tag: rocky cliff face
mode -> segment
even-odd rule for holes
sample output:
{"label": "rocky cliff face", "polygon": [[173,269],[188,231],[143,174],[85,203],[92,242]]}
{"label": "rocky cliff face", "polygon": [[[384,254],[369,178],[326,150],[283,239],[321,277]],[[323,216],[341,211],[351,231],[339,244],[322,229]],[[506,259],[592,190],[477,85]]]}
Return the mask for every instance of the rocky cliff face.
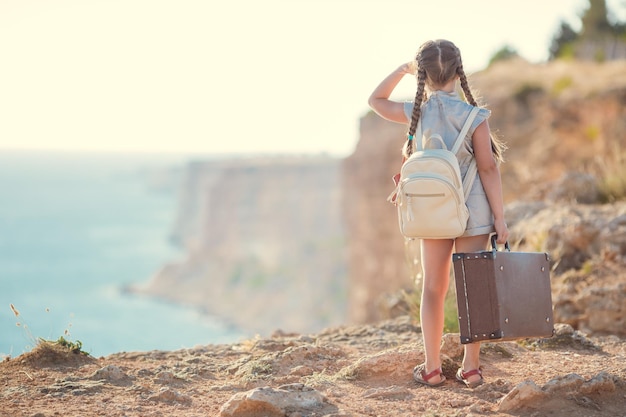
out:
{"label": "rocky cliff face", "polygon": [[400,154],[403,133],[407,130],[404,126],[385,121],[373,113],[369,113],[360,120],[360,139],[353,154],[343,162],[343,173],[344,193],[343,208],[349,246],[349,293],[348,298],[350,322],[359,323],[371,322],[387,315],[386,296],[395,290],[412,286],[412,279],[409,266],[405,261],[405,242],[400,238],[395,206],[386,201],[389,193],[394,189],[392,178],[398,171],[401,160]]}
{"label": "rocky cliff face", "polygon": [[615,61],[603,64],[559,61],[541,65],[533,65],[521,60],[503,62],[473,76],[470,81],[492,112],[490,127],[503,138],[509,148],[506,157],[507,161],[502,167],[503,182],[507,201],[542,199],[556,181],[568,171],[589,172],[598,176],[604,175],[606,165],[624,163],[618,159],[626,150],[626,61]]}
{"label": "rocky cliff face", "polygon": [[267,333],[280,328],[285,330],[311,331],[344,321],[346,304],[345,232],[340,213],[341,182],[339,160],[327,157],[284,157],[196,162],[189,164],[182,189],[180,214],[172,238],[186,248],[188,259],[167,265],[151,280],[146,291],[170,300],[200,307],[227,320],[251,333]]}

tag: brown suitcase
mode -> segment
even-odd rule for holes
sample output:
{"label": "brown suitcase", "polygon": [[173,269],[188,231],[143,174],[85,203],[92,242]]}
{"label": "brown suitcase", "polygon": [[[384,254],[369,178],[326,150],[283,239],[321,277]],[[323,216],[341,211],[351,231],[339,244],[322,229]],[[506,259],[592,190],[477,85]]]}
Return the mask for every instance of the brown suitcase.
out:
{"label": "brown suitcase", "polygon": [[494,235],[492,239],[492,251],[453,254],[453,260],[461,343],[465,344],[483,340],[499,341],[520,339],[532,337],[549,337],[553,335],[553,314],[550,281],[550,262],[548,253],[511,252],[507,241],[504,251],[498,251]]}

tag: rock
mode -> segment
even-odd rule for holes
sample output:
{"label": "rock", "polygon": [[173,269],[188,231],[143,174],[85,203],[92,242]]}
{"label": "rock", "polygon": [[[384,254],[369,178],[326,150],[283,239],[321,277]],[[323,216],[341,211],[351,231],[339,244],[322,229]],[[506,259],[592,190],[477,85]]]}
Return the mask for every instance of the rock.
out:
{"label": "rock", "polygon": [[596,393],[611,392],[615,391],[616,387],[614,377],[609,374],[605,372],[601,372],[590,380],[583,383],[579,390],[580,394],[588,395]]}
{"label": "rock", "polygon": [[593,204],[598,203],[600,199],[600,190],[598,186],[598,181],[593,175],[579,172],[566,172],[562,177],[553,184],[552,189],[546,196],[546,200],[552,203],[570,203]]}
{"label": "rock", "polygon": [[605,372],[601,372],[589,381],[585,381],[581,376],[574,373],[554,378],[549,381],[541,388],[537,387],[533,381],[525,381],[519,384],[504,397],[502,399],[499,404],[499,411],[505,412],[517,410],[524,407],[529,407],[541,409],[542,405],[542,401],[549,401],[552,399],[568,398],[573,400],[580,406],[599,409],[598,405],[591,399],[586,396],[594,394],[604,394],[616,391],[615,377]]}
{"label": "rock", "polygon": [[310,375],[314,373],[313,369],[307,366],[297,366],[291,370],[290,375],[295,376],[303,376]]}
{"label": "rock", "polygon": [[92,394],[101,391],[105,385],[103,380],[93,381],[79,381],[72,378],[68,378],[63,380],[49,386],[41,388],[39,392],[46,394],[51,394],[54,396],[63,396],[67,393],[71,393],[73,395],[79,395]]}
{"label": "rock", "polygon": [[441,354],[445,355],[451,358],[457,358],[463,355],[464,350],[463,346],[460,342],[460,335],[457,333],[452,334],[448,333],[443,335],[441,347]]}
{"label": "rock", "polygon": [[164,385],[168,385],[173,383],[177,381],[176,380],[180,381],[180,379],[175,376],[171,371],[162,371],[158,373],[154,379],[154,382],[158,384]]}
{"label": "rock", "polygon": [[383,378],[400,375],[411,375],[412,371],[416,364],[421,363],[423,356],[418,355],[417,349],[392,349],[363,357],[353,364],[341,370],[338,374],[347,379],[354,379],[363,380]]}
{"label": "rock", "polygon": [[626,281],[615,285],[604,287],[590,287],[586,289],[580,294],[580,298],[587,307],[587,311],[593,312],[580,322],[580,327],[590,332],[597,332],[602,334],[611,333],[616,333],[616,329],[622,329],[622,334],[626,332],[626,316],[624,313],[626,310]]}
{"label": "rock", "polygon": [[283,417],[288,413],[293,413],[301,411],[308,411],[325,407],[325,399],[323,395],[317,391],[301,384],[294,384],[279,387],[277,390],[269,387],[258,388],[245,392],[236,394],[232,397],[221,407],[219,417],[250,417],[254,416],[277,417]]}
{"label": "rock", "polygon": [[582,407],[595,409],[597,411],[601,411],[601,409],[600,405],[588,397],[582,396],[570,396],[567,398],[573,400],[576,404]]}
{"label": "rock", "polygon": [[571,325],[563,323],[555,323],[554,328],[554,336],[557,337],[571,337],[575,334],[575,330],[574,329]]}
{"label": "rock", "polygon": [[394,386],[389,387],[379,388],[373,388],[366,391],[363,395],[364,398],[372,398],[382,400],[405,400],[413,396],[408,389],[402,387]]}
{"label": "rock", "polygon": [[525,406],[527,406],[533,403],[539,399],[545,397],[545,393],[532,381],[525,381],[519,384],[504,397],[500,401],[498,410],[504,412],[516,410]]}
{"label": "rock", "polygon": [[545,384],[542,389],[549,394],[560,393],[565,393],[574,392],[578,390],[584,383],[584,379],[580,375],[573,373],[564,376],[560,376],[556,378],[552,379]]}
{"label": "rock", "polygon": [[330,365],[330,364],[346,357],[347,353],[343,348],[331,346],[319,346],[308,344],[301,344],[303,345],[289,347],[280,352],[275,353],[268,356],[268,361],[271,361],[271,366],[275,375],[287,375],[292,373],[293,369],[300,367],[308,367],[311,371],[322,370]]}
{"label": "rock", "polygon": [[515,201],[505,206],[505,217],[509,225],[514,225],[531,218],[541,211],[547,208],[549,206],[544,202],[538,202],[534,201],[530,202],[522,201]]}
{"label": "rock", "polygon": [[109,383],[117,385],[125,385],[130,383],[131,379],[128,375],[123,372],[120,368],[114,365],[108,365],[94,372],[90,377],[90,379],[98,381],[103,380]]}
{"label": "rock", "polygon": [[158,393],[150,396],[146,399],[149,401],[168,403],[176,403],[186,405],[191,405],[192,401],[191,397],[177,392],[167,387],[163,387]]}
{"label": "rock", "polygon": [[514,210],[519,216],[509,219],[511,233],[510,242],[515,242],[513,250],[547,252],[552,260],[552,285],[555,321],[569,324],[590,334],[609,334],[626,335],[626,318],[623,313],[626,308],[626,276],[623,272],[626,261],[626,203],[618,202],[611,205],[598,206],[582,205],[554,206],[547,205],[530,216],[523,216],[523,210]]}

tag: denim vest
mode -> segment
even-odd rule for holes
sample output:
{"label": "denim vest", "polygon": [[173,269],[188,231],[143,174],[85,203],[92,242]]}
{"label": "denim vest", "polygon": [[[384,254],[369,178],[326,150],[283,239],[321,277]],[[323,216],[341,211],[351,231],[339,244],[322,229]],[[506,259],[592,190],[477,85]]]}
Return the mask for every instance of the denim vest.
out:
{"label": "denim vest", "polygon": [[[426,138],[432,133],[438,133],[443,139],[448,149],[452,147],[473,106],[461,100],[457,92],[446,92],[438,90],[430,93],[427,100],[422,104],[421,116],[422,130]],[[463,236],[470,236],[493,233],[493,216],[479,176],[477,176],[471,189],[467,204],[470,214],[467,231]],[[469,165],[474,156],[472,142],[472,136],[476,128],[490,116],[491,112],[487,109],[481,108],[467,134],[463,144],[457,154],[462,178],[466,173]],[[404,102],[404,112],[410,124],[414,102]],[[416,136],[415,140],[422,140]]]}

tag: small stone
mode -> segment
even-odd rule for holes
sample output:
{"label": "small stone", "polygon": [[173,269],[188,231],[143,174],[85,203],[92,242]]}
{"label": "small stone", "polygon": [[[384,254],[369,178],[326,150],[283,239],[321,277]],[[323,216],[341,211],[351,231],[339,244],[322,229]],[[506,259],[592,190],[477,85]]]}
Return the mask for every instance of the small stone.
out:
{"label": "small stone", "polygon": [[389,387],[377,388],[368,389],[363,395],[364,398],[373,399],[402,400],[412,397],[412,395],[408,389],[402,387],[394,386]]}
{"label": "small stone", "polygon": [[160,402],[167,403],[177,403],[185,405],[191,405],[192,401],[191,397],[181,394],[167,387],[163,387],[159,392],[160,393],[147,397],[148,401]]}
{"label": "small stone", "polygon": [[452,358],[456,358],[462,356],[464,348],[460,342],[460,335],[457,333],[448,333],[443,335],[441,346],[441,353],[446,355]]}
{"label": "small stone", "polygon": [[315,390],[302,384],[289,384],[276,389],[268,387],[257,388],[250,391],[236,394],[232,397],[221,407],[219,417],[234,417],[246,415],[261,415],[269,417],[284,417],[287,411],[292,409],[292,413],[301,410],[311,410],[319,407],[323,407],[325,399],[323,395]]}
{"label": "small stone", "polygon": [[519,384],[515,387],[506,395],[500,401],[498,409],[503,412],[512,411],[531,404],[537,400],[545,396],[545,393],[532,381],[528,380]]}
{"label": "small stone", "polygon": [[98,381],[103,380],[110,383],[119,385],[128,383],[130,381],[130,377],[126,374],[118,367],[114,365],[109,365],[97,370],[91,375],[90,379]]}

